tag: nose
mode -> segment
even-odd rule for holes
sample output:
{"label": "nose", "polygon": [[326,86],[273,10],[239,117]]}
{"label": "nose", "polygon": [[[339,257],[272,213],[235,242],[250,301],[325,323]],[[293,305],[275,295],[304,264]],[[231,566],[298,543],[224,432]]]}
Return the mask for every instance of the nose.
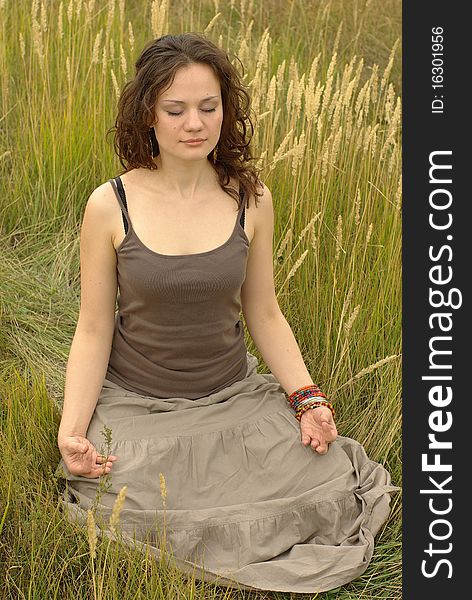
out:
{"label": "nose", "polygon": [[184,128],[187,131],[199,131],[202,127],[202,122],[199,114],[198,109],[190,109],[188,113],[187,112],[187,117],[185,121]]}

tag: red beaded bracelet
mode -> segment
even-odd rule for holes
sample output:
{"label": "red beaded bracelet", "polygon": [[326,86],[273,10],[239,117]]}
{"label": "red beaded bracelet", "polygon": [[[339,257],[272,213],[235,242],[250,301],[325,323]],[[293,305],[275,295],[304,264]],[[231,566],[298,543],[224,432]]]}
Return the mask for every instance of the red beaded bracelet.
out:
{"label": "red beaded bracelet", "polygon": [[[334,418],[335,413],[332,405],[327,401],[327,397],[316,384],[311,384],[297,389],[288,396],[288,400],[295,413],[297,420],[300,420],[301,415],[308,410],[320,406],[325,406],[329,408]],[[319,397],[326,399],[324,400],[314,400]]]}
{"label": "red beaded bracelet", "polygon": [[289,400],[291,404],[297,401],[304,399],[308,397],[319,396],[326,398],[326,395],[322,392],[318,386],[314,385],[310,385],[296,390],[289,395]]}

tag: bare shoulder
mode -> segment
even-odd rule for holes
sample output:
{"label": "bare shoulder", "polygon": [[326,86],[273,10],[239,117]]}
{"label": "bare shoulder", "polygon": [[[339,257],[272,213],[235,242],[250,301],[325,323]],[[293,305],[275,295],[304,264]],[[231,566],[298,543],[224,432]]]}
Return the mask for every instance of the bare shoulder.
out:
{"label": "bare shoulder", "polygon": [[255,196],[251,195],[249,202],[249,207],[248,211],[251,215],[251,220],[254,235],[261,231],[266,231],[271,235],[273,229],[274,219],[274,214],[272,192],[262,181],[259,191],[262,195]]}
{"label": "bare shoulder", "polygon": [[107,181],[95,188],[90,194],[86,204],[84,215],[84,219],[94,231],[99,232],[104,238],[108,238],[113,244],[116,236],[121,226],[121,211],[114,191],[110,182]]}
{"label": "bare shoulder", "polygon": [[261,207],[265,211],[269,211],[269,212],[273,210],[273,203],[272,194],[270,190],[265,183],[261,182],[261,187],[262,195],[257,197],[257,204],[258,208]]}
{"label": "bare shoulder", "polygon": [[114,191],[109,181],[107,181],[95,188],[91,193],[87,201],[87,210],[99,216],[110,215],[110,211],[116,212],[112,210],[116,207],[117,201]]}
{"label": "bare shoulder", "polygon": [[254,213],[261,212],[267,213],[273,210],[273,206],[272,195],[270,190],[261,180],[258,187],[257,194],[250,194],[248,204],[248,209]]}

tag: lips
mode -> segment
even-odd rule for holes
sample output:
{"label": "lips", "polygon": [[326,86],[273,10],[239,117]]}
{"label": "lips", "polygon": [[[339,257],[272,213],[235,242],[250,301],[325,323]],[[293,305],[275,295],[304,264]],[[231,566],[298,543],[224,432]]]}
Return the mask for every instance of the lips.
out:
{"label": "lips", "polygon": [[198,138],[196,139],[191,139],[185,140],[183,141],[187,143],[190,142],[197,142],[206,141],[202,138]]}

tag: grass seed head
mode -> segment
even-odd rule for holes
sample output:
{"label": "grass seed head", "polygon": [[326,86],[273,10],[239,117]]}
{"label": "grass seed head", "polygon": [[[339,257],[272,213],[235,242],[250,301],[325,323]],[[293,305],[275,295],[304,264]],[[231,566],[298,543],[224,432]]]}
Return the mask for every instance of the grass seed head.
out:
{"label": "grass seed head", "polygon": [[74,0],[70,0],[67,11],[67,17],[69,24],[71,24],[73,13],[74,6],[73,1]]}
{"label": "grass seed head", "polygon": [[356,227],[359,227],[360,221],[360,209],[361,203],[360,190],[361,189],[357,188],[355,204],[355,223]]}
{"label": "grass seed head", "polygon": [[68,54],[66,61],[66,74],[69,87],[71,86],[71,72],[70,57]]}
{"label": "grass seed head", "polygon": [[87,515],[87,535],[89,546],[89,551],[92,559],[96,559],[96,552],[97,538],[96,527],[94,518],[92,510],[88,508]]}
{"label": "grass seed head", "polygon": [[120,62],[122,71],[125,78],[126,78],[127,74],[127,63],[125,53],[122,44],[120,44]]}
{"label": "grass seed head", "polygon": [[396,209],[399,211],[401,210],[402,198],[402,174],[400,174],[397,191],[396,193],[395,202]]}
{"label": "grass seed head", "polygon": [[305,250],[302,254],[297,260],[288,274],[286,280],[287,281],[293,277],[300,267],[304,261],[308,253],[308,250]]}
{"label": "grass seed head", "polygon": [[64,8],[62,0],[59,6],[59,7],[57,23],[58,23],[58,29],[57,33],[60,40],[62,40],[64,36],[63,25],[63,12]]}
{"label": "grass seed head", "polygon": [[133,28],[131,22],[128,22],[128,36],[131,53],[132,54],[134,54],[135,40]]}
{"label": "grass seed head", "polygon": [[280,244],[276,257],[276,262],[278,262],[282,257],[287,246],[292,239],[292,230],[293,229],[289,228]]}
{"label": "grass seed head", "polygon": [[109,0],[108,3],[108,10],[106,28],[106,39],[109,39],[110,34],[114,19],[115,11],[115,0]]}
{"label": "grass seed head", "polygon": [[119,521],[119,517],[125,501],[127,490],[127,484],[120,489],[113,506],[112,513],[110,517],[109,525],[111,530],[114,531]]}
{"label": "grass seed head", "polygon": [[390,54],[388,63],[384,71],[381,82],[380,88],[381,92],[385,87],[386,84],[389,79],[391,71],[393,66],[395,54],[399,43],[399,39],[397,39],[393,46]]}
{"label": "grass seed head", "polygon": [[270,81],[269,86],[266,97],[267,99],[266,105],[269,111],[270,111],[274,110],[276,101],[276,79],[273,75]]}
{"label": "grass seed head", "polygon": [[108,58],[108,53],[107,44],[105,43],[103,47],[102,58],[102,76],[105,76],[107,66]]}
{"label": "grass seed head", "polygon": [[85,5],[86,13],[86,24],[90,26],[92,19],[92,14],[94,10],[95,6],[95,0],[89,0],[87,4]]}
{"label": "grass seed head", "polygon": [[160,492],[163,504],[164,509],[166,508],[167,490],[166,482],[165,477],[163,473],[159,473],[160,487]]}
{"label": "grass seed head", "polygon": [[360,305],[357,305],[352,312],[347,321],[344,325],[344,328],[347,339],[348,338],[354,322],[357,317],[359,313],[360,307]]}
{"label": "grass seed head", "polygon": [[25,58],[25,43],[24,38],[22,32],[19,32],[20,53],[23,61]]}
{"label": "grass seed head", "polygon": [[111,68],[111,75],[117,101],[119,99],[120,93],[119,87],[116,76],[114,72],[113,68]]}
{"label": "grass seed head", "polygon": [[279,65],[277,69],[276,80],[276,90],[279,94],[282,90],[284,85],[285,77],[286,60],[284,57],[284,60]]}
{"label": "grass seed head", "polygon": [[92,61],[91,59],[92,64],[97,64],[99,60],[99,53],[101,40],[103,33],[103,29],[101,29],[97,34],[95,38],[92,54]]}
{"label": "grass seed head", "polygon": [[321,214],[321,212],[319,212],[313,216],[308,223],[303,229],[300,234],[297,241],[301,241],[305,236],[307,232],[312,230],[314,226],[315,221],[317,221]]}
{"label": "grass seed head", "polygon": [[220,12],[216,12],[218,13],[213,17],[205,28],[203,33],[206,35],[210,33],[214,26],[217,21],[220,18],[221,14]]}

